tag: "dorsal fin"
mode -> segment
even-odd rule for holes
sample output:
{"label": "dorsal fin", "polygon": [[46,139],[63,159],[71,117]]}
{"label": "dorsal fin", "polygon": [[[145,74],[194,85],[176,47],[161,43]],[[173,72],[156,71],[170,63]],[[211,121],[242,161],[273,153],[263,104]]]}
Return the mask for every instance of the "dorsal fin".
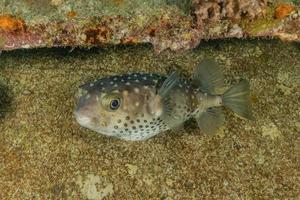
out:
{"label": "dorsal fin", "polygon": [[192,78],[193,84],[201,89],[202,92],[206,92],[211,94],[215,92],[215,89],[219,87],[223,87],[224,83],[224,78],[222,72],[220,71],[218,66],[216,62],[210,59],[205,59],[199,63],[194,72]]}
{"label": "dorsal fin", "polygon": [[179,81],[179,78],[176,72],[172,72],[164,81],[160,88],[159,87],[158,93],[161,97],[163,99],[167,97],[172,89],[174,88]]}

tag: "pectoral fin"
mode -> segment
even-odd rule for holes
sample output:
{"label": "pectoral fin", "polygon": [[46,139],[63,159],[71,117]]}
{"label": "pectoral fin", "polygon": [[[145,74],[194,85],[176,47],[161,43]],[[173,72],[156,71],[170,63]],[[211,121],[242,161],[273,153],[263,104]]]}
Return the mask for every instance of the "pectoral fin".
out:
{"label": "pectoral fin", "polygon": [[175,102],[172,98],[171,94],[174,88],[179,82],[179,78],[176,72],[174,72],[170,75],[169,75],[162,85],[158,91],[158,95],[162,98],[161,99],[163,106],[163,113],[162,118],[164,122],[168,125],[168,127],[172,129],[181,127],[183,123],[184,122],[180,113],[177,113],[175,109]]}

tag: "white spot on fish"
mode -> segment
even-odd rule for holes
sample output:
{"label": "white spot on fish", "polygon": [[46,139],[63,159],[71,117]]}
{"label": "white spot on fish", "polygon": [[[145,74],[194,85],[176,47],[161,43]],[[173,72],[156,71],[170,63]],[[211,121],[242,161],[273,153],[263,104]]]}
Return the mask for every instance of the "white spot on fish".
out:
{"label": "white spot on fish", "polygon": [[139,102],[135,102],[135,106],[137,107],[141,104]]}
{"label": "white spot on fish", "polygon": [[137,78],[135,81],[136,82],[140,82]]}
{"label": "white spot on fish", "polygon": [[105,83],[101,82],[100,81],[100,85],[103,85]]}
{"label": "white spot on fish", "polygon": [[93,87],[94,85],[94,83],[90,83],[90,85],[88,86]]}
{"label": "white spot on fish", "polygon": [[182,84],[179,84],[179,87],[182,88]]}
{"label": "white spot on fish", "polygon": [[144,89],[149,89],[149,86],[144,86]]}
{"label": "white spot on fish", "polygon": [[147,80],[147,77],[145,76],[144,75],[143,80]]}
{"label": "white spot on fish", "polygon": [[130,85],[130,82],[126,82],[125,85]]}
{"label": "white spot on fish", "polygon": [[134,92],[137,93],[141,92],[140,91],[139,88],[134,88]]}
{"label": "white spot on fish", "polygon": [[132,75],[135,77],[137,77],[137,74]]}
{"label": "white spot on fish", "polygon": [[131,80],[131,76],[128,76],[128,80]]}
{"label": "white spot on fish", "polygon": [[124,82],[124,79],[121,79],[121,82]]}
{"label": "white spot on fish", "polygon": [[117,81],[117,77],[116,77],[112,80]]}
{"label": "white spot on fish", "polygon": [[123,96],[128,96],[128,91],[126,90],[123,91]]}
{"label": "white spot on fish", "polygon": [[112,87],[118,87],[118,85],[116,84]]}
{"label": "white spot on fish", "polygon": [[112,85],[115,83],[112,81],[109,83]]}

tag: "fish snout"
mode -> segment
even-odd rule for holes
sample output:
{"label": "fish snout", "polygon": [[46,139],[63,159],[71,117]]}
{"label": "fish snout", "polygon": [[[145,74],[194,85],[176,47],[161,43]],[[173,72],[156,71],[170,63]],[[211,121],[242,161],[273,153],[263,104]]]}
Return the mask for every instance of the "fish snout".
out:
{"label": "fish snout", "polygon": [[76,103],[75,107],[74,112],[75,117],[78,123],[83,126],[87,126],[97,121],[100,121],[100,116],[97,111],[97,105],[94,103],[96,103],[93,99],[95,98],[89,94],[85,94],[80,96],[78,93],[76,96],[75,94]]}
{"label": "fish snout", "polygon": [[76,120],[79,124],[85,127],[96,126],[94,125],[99,125],[99,122],[101,122],[101,117],[93,107],[87,106],[81,106],[83,107],[77,106],[79,107],[75,108],[74,113]]}

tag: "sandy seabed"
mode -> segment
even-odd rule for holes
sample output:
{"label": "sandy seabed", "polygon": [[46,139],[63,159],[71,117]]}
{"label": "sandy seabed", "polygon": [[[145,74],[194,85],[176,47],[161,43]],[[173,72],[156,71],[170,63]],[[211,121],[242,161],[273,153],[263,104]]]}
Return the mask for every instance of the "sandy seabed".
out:
{"label": "sandy seabed", "polygon": [[[124,46],[85,50],[86,49],[43,49],[2,52],[0,61],[0,199],[180,199],[299,199],[300,189],[300,44],[286,43],[276,41],[250,41],[231,40],[202,43],[196,50],[177,54],[166,51],[159,55],[155,54],[150,46]],[[193,121],[186,124],[184,131],[170,131],[143,142],[129,142],[103,136],[79,126],[73,116],[74,94],[80,84],[108,75],[140,71],[147,72],[168,73],[175,69],[186,76],[190,76],[195,66],[204,58],[213,58],[219,63],[225,75],[227,87],[243,78],[251,82],[251,97],[255,121],[247,121],[239,118],[226,109],[226,122],[222,130],[212,137],[202,134]]]}

